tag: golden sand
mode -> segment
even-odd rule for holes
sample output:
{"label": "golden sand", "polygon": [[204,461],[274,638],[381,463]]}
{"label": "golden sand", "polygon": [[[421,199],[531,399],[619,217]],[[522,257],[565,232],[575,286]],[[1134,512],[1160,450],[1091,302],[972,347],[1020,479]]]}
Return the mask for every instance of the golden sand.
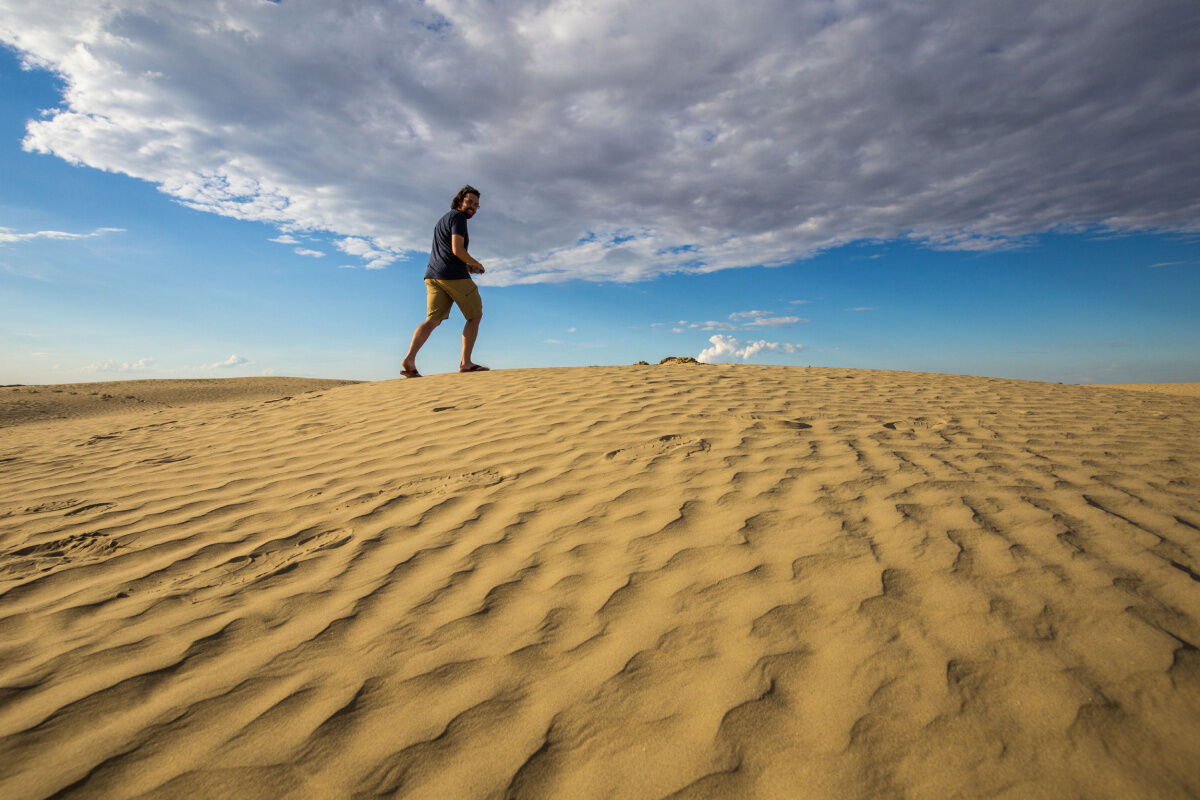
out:
{"label": "golden sand", "polygon": [[681,365],[504,371],[341,386],[277,397],[172,404],[0,427],[0,798],[113,797],[709,798],[1190,797],[1200,788],[1200,397],[945,375],[780,367]]}
{"label": "golden sand", "polygon": [[1200,383],[1159,383],[1155,384],[1118,384],[1096,385],[1097,388],[1113,388],[1196,397],[1200,397]]}
{"label": "golden sand", "polygon": [[60,420],[125,413],[139,413],[183,406],[251,402],[282,398],[301,393],[354,383],[350,381],[279,377],[262,378],[141,380],[54,385],[0,387],[0,427],[37,421]]}

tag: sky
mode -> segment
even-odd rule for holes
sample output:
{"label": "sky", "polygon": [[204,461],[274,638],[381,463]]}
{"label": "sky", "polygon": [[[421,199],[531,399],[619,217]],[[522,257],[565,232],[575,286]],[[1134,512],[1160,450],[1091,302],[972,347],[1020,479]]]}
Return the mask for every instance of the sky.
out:
{"label": "sky", "polygon": [[[482,190],[469,248],[488,270],[479,280],[486,308],[474,360],[495,368],[623,364],[689,354],[703,361],[926,371],[1073,383],[1200,381],[1200,5],[1193,0],[934,0],[668,1],[596,0],[109,0],[0,0],[0,384],[272,375],[378,380],[396,377],[413,329],[425,318],[423,274],[434,224],[465,182]],[[427,374],[456,369],[461,319],[456,310],[423,348],[417,364]]]}

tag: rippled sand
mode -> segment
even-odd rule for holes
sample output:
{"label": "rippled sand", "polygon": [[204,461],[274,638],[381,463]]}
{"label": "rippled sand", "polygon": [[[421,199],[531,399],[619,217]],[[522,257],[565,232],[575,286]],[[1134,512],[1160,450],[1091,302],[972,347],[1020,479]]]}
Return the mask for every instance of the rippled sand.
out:
{"label": "rippled sand", "polygon": [[[705,798],[1192,797],[1200,790],[1200,397],[931,374],[780,367],[680,365],[507,371],[204,398],[88,415],[12,418],[0,430],[0,798],[123,797]],[[0,414],[18,392],[0,389]]]}

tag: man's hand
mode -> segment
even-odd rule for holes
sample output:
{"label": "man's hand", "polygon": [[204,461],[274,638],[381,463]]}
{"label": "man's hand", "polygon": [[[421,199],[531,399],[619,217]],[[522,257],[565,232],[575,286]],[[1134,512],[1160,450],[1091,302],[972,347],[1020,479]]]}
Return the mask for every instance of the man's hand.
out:
{"label": "man's hand", "polygon": [[473,258],[467,251],[464,237],[454,233],[451,237],[451,247],[454,256],[466,264],[469,273],[478,274],[484,274],[484,269],[482,263]]}

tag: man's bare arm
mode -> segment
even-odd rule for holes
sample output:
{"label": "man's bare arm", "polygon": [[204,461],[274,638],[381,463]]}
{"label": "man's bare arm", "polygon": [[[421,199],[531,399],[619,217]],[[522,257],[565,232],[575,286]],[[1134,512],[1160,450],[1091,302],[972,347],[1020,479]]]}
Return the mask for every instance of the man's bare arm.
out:
{"label": "man's bare arm", "polygon": [[469,254],[466,247],[464,237],[454,233],[451,237],[452,250],[453,255],[468,265],[468,272],[479,274],[485,273],[483,265]]}

